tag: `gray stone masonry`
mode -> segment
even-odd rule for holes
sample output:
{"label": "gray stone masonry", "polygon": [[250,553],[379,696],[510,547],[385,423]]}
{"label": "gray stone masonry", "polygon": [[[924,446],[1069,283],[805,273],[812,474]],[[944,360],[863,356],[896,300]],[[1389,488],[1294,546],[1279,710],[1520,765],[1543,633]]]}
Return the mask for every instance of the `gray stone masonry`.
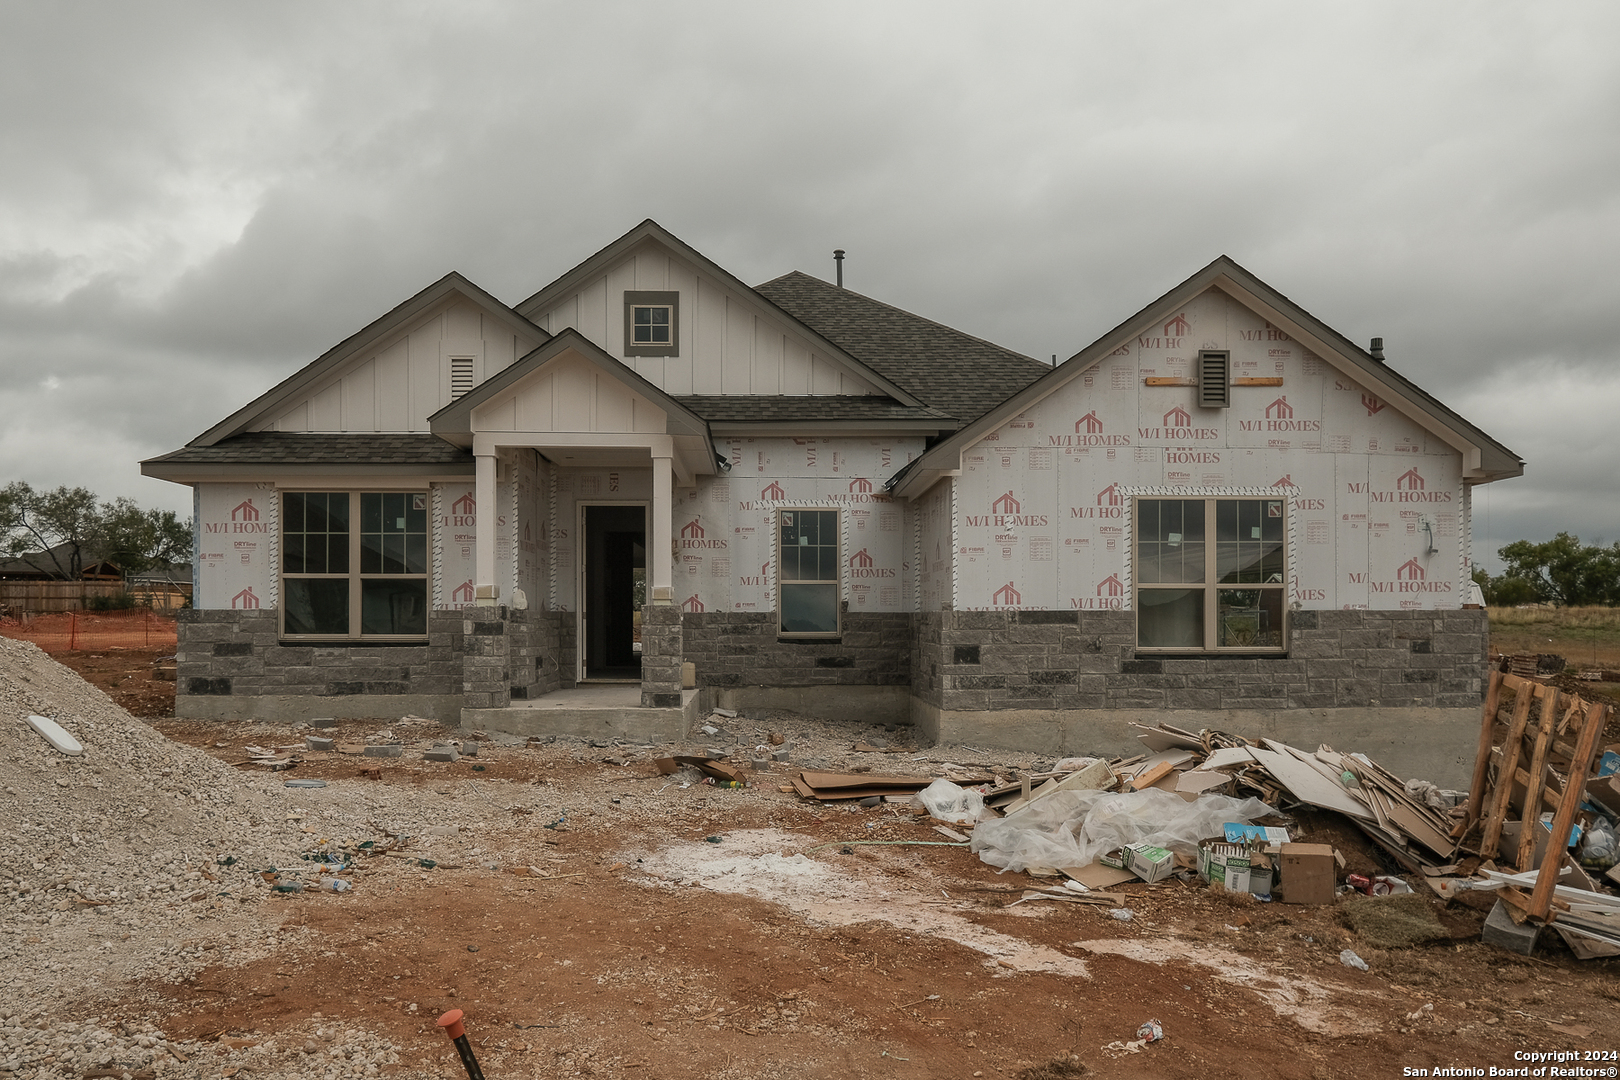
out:
{"label": "gray stone masonry", "polygon": [[281,644],[278,637],[278,616],[274,610],[242,611],[186,608],[178,613],[177,694],[183,696],[235,697],[449,695],[461,691],[462,621],[459,611],[430,612],[426,645],[317,645]]}
{"label": "gray stone masonry", "polygon": [[649,605],[643,609],[641,636],[641,705],[647,708],[679,708],[682,703],[683,623],[681,609],[670,604]]}
{"label": "gray stone masonry", "polygon": [[1119,709],[1274,710],[1361,707],[1477,707],[1482,699],[1487,622],[1483,611],[1293,611],[1287,655],[1258,657],[1140,654],[1135,647],[1135,617],[1131,611],[1061,611],[925,612],[916,616],[911,645],[912,694],[922,703],[947,710],[1110,710]]}
{"label": "gray stone masonry", "polygon": [[750,686],[904,686],[911,683],[915,615],[908,613],[868,613],[845,611],[840,639],[798,640],[777,638],[775,612],[718,612],[686,613],[683,617],[684,658],[695,664],[698,687],[731,688]]}
{"label": "gray stone masonry", "polygon": [[523,612],[513,612],[504,607],[471,607],[463,612],[463,638],[462,699],[464,708],[504,708],[511,704],[512,693],[511,649],[514,641],[522,641],[526,636],[527,625]]}

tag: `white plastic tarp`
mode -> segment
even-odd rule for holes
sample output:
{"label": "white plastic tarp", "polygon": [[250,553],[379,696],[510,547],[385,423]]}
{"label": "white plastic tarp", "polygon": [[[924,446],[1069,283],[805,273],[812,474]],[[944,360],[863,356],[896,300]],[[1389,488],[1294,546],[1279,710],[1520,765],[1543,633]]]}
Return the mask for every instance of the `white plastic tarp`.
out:
{"label": "white plastic tarp", "polygon": [[974,830],[971,847],[986,864],[1020,872],[1033,866],[1058,868],[1088,865],[1099,855],[1129,843],[1146,843],[1194,856],[1200,839],[1222,835],[1225,822],[1244,822],[1276,812],[1271,806],[1252,798],[1240,799],[1219,795],[1205,795],[1191,802],[1174,793],[1151,788],[1140,792],[1114,793],[1091,790],[1060,791],[1039,800],[1009,817],[980,822]]}

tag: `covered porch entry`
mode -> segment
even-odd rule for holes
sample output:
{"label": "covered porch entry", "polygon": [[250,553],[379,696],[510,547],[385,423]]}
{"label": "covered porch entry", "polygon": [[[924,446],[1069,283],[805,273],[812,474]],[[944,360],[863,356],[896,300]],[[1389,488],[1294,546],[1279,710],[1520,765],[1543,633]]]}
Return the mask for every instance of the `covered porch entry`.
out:
{"label": "covered porch entry", "polygon": [[[604,707],[680,711],[689,703],[681,687],[681,620],[673,599],[673,492],[721,469],[705,421],[571,329],[547,343],[429,418],[434,434],[471,450],[475,456],[474,606],[467,614],[467,696],[462,722],[503,729],[489,710],[517,709],[526,728],[541,721],[556,690],[530,701],[513,702],[509,687],[514,648],[549,650],[562,673],[561,688],[632,687],[640,691],[633,705],[621,701],[622,691],[597,703]],[[525,562],[533,536],[545,536],[543,576]],[[517,460],[534,463],[526,473],[513,465]]]}

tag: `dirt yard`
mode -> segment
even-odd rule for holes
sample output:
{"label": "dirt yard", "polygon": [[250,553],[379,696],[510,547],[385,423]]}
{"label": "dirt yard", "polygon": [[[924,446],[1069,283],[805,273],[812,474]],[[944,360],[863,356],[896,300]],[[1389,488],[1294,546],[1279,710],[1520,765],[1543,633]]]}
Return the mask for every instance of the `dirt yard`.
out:
{"label": "dirt yard", "polygon": [[[1177,881],[1119,886],[1134,917],[1120,922],[1107,908],[1018,899],[1038,879],[997,872],[900,807],[826,807],[777,790],[791,766],[781,763],[746,790],[721,789],[657,773],[651,760],[673,749],[562,742],[493,745],[451,764],[423,762],[420,748],[450,731],[397,719],[345,721],[333,735],[361,743],[384,728],[406,746],[400,759],[309,751],[286,773],[240,765],[243,784],[286,809],[265,823],[309,851],[384,837],[388,821],[423,821],[404,858],[358,859],[347,892],[245,893],[210,885],[170,903],[174,962],[143,963],[127,981],[104,977],[71,988],[66,1013],[118,1032],[152,1031],[168,1051],[146,1066],[148,1077],[395,1076],[454,1078],[466,1075],[434,1020],[445,1009],[464,1009],[469,1036],[488,1077],[712,1078],[755,1077],[1396,1077],[1445,1066],[1517,1068],[1524,1053],[1620,1050],[1620,960],[1577,961],[1551,934],[1533,959],[1481,944],[1482,897],[1471,905],[1423,903],[1439,920],[1428,942],[1392,949],[1352,909],[1366,898],[1321,908],[1266,904]],[[957,747],[884,754],[850,752],[857,737],[907,747],[906,734],[778,718],[726,721],[740,743],[785,727],[796,756],[831,766],[929,775],[946,763],[1030,765]],[[235,766],[249,747],[297,746],[312,728],[157,720],[162,735]],[[143,708],[152,658],[126,653],[62,658],[123,701]],[[1337,843],[1353,870],[1387,870],[1340,818],[1296,814],[1295,839]],[[4,1076],[117,1076],[72,1065],[72,1056],[3,1060]],[[116,950],[118,934],[85,930],[81,948]],[[1132,1045],[1146,1020],[1160,1021],[1163,1041]],[[23,1031],[26,1008],[0,1003],[0,1019]],[[289,793],[287,778],[326,779],[328,787]],[[1340,964],[1344,948],[1366,960],[1367,973]],[[1613,1058],[1585,1063],[1612,1076]]]}

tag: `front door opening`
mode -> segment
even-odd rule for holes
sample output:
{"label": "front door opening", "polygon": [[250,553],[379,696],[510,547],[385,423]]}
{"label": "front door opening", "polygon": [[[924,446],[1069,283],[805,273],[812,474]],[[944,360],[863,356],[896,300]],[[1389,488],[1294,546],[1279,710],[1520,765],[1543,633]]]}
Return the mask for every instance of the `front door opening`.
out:
{"label": "front door opening", "polygon": [[582,678],[594,681],[641,681],[639,635],[640,609],[646,563],[646,511],[643,505],[585,505],[584,514],[583,601],[581,605]]}

